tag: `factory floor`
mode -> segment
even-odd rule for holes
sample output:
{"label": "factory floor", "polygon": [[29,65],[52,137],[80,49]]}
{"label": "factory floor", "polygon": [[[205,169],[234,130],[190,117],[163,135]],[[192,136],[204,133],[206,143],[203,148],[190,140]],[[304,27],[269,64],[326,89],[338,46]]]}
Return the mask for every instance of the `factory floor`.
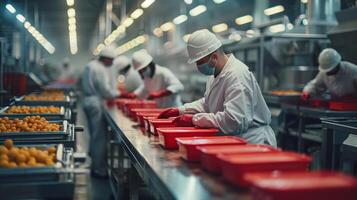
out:
{"label": "factory floor", "polygon": [[[86,173],[76,175],[75,191],[74,200],[107,200],[112,199],[112,195],[110,185],[108,179],[100,179],[94,178],[90,176],[89,163],[89,157],[87,156],[85,163],[80,166],[82,168],[88,169]],[[85,116],[80,104],[78,104],[77,126],[78,125],[84,126],[84,132],[77,134],[77,152],[83,153],[87,153],[89,141],[89,135],[87,127],[87,123],[85,119]]]}

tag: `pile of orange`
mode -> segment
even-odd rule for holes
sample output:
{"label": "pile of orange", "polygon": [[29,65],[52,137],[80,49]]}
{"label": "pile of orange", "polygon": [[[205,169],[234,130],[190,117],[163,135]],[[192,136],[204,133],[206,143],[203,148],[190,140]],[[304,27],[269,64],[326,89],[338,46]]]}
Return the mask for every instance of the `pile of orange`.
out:
{"label": "pile of orange", "polygon": [[7,117],[0,118],[0,132],[46,132],[59,131],[60,129],[60,124],[50,123],[44,118],[39,116],[30,116],[22,119],[18,119],[18,118],[14,119],[10,119]]}
{"label": "pile of orange", "polygon": [[0,145],[0,167],[5,168],[28,167],[38,167],[53,166],[56,161],[56,147],[51,147],[47,149],[40,149],[33,147],[27,148],[29,147],[17,147],[13,145],[13,141],[8,139],[9,140],[5,140],[4,145]]}
{"label": "pile of orange", "polygon": [[4,113],[11,114],[56,114],[60,113],[60,107],[50,106],[12,106]]}
{"label": "pile of orange", "polygon": [[61,101],[65,100],[65,96],[63,92],[61,91],[46,91],[38,94],[36,93],[28,95],[27,94],[24,98],[25,101]]}

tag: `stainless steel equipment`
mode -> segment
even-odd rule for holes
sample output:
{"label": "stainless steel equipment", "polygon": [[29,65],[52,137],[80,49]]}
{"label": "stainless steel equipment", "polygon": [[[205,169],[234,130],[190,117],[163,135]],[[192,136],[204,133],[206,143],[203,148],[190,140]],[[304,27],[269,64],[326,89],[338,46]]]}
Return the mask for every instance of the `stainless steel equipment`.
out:
{"label": "stainless steel equipment", "polygon": [[282,69],[278,75],[280,81],[279,86],[280,84],[280,89],[289,89],[302,90],[305,85],[311,80],[315,77],[318,72],[317,68],[313,66],[290,66]]}

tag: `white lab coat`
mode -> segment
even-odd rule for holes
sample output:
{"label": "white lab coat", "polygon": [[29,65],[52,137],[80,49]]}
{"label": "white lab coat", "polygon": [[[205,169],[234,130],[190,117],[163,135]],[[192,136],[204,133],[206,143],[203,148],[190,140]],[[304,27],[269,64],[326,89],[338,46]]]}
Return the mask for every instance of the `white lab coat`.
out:
{"label": "white lab coat", "polygon": [[156,65],[154,74],[152,78],[144,77],[144,83],[138,89],[133,92],[141,98],[147,98],[151,92],[155,92],[166,89],[172,92],[171,95],[156,99],[155,100],[158,106],[163,108],[168,107],[177,107],[182,105],[181,98],[179,93],[183,91],[184,88],[182,84],[172,72],[168,69],[162,66]]}
{"label": "white lab coat", "polygon": [[[125,79],[124,82],[124,86],[126,91],[129,92],[133,92],[138,88],[139,88],[142,83],[143,85],[143,81],[141,78],[140,74],[132,67],[130,67],[126,74],[124,74]],[[112,67],[111,68],[110,73],[112,85],[113,88],[117,88],[118,84],[118,78],[121,74],[120,75],[120,70],[119,66],[112,65],[114,66]]]}
{"label": "white lab coat", "polygon": [[82,90],[84,95],[83,106],[84,111],[87,119],[90,137],[89,153],[92,159],[91,165],[91,169],[98,173],[103,175],[106,174],[107,167],[106,166],[106,153],[107,135],[104,130],[106,130],[102,102],[103,104],[105,99],[110,99],[120,95],[116,88],[112,88],[111,79],[109,75],[109,69],[105,67],[102,63],[97,60],[94,60],[87,64],[87,65],[82,76]]}
{"label": "white lab coat", "polygon": [[207,81],[204,97],[194,102],[186,104],[179,108],[180,113],[194,114],[193,119],[193,124],[200,127],[211,128],[219,128],[224,134],[237,135],[251,143],[258,144],[268,144],[276,147],[276,140],[275,135],[269,124],[271,121],[271,114],[266,104],[254,75],[249,71],[247,66],[241,62],[232,55],[230,55],[228,61],[220,73],[216,78],[212,76]]}
{"label": "white lab coat", "polygon": [[319,72],[315,79],[309,82],[305,87],[303,91],[308,93],[312,95],[317,95],[327,90],[330,92],[332,96],[337,97],[350,96],[348,95],[357,96],[357,65],[343,60],[340,64],[340,69],[336,75],[327,76],[326,73]]}

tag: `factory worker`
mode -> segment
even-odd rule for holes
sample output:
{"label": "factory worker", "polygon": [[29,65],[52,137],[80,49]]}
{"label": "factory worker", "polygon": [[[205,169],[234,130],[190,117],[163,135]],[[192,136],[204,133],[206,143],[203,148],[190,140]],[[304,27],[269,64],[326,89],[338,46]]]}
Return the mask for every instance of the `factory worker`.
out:
{"label": "factory worker", "polygon": [[113,78],[111,79],[114,81],[113,84],[115,88],[118,88],[118,78],[120,77],[124,78],[123,83],[123,87],[119,88],[122,94],[121,97],[124,97],[125,95],[126,94],[134,92],[143,82],[139,74],[130,64],[131,64],[129,59],[125,56],[120,56],[116,58],[115,58],[113,62],[112,73]]}
{"label": "factory worker", "polygon": [[182,105],[181,100],[180,93],[184,88],[182,84],[172,72],[167,68],[158,65],[153,62],[152,56],[147,53],[146,50],[141,50],[136,52],[132,56],[132,64],[134,68],[138,71],[144,81],[144,82],[138,89],[134,91],[134,96],[141,98],[146,98],[150,100],[156,100],[158,107],[169,107],[178,106]]}
{"label": "factory worker", "polygon": [[265,102],[258,84],[253,74],[249,71],[247,66],[232,55],[225,54],[222,48],[222,44],[215,35],[206,29],[202,29],[192,33],[188,41],[187,46],[189,57],[189,63],[196,63],[198,71],[207,76],[208,76],[204,97],[191,103],[188,103],[178,108],[170,108],[160,114],[159,118],[165,118],[179,116],[173,121],[179,126],[195,126],[207,128],[219,128],[222,133],[228,135],[236,135],[254,144],[268,144],[276,147],[276,140],[274,132],[270,126],[271,118],[271,114]]}
{"label": "factory worker", "polygon": [[330,92],[332,98],[353,97],[357,97],[357,67],[355,64],[345,61],[341,61],[341,56],[336,50],[329,48],[323,50],[320,54],[318,59],[319,63],[319,72],[317,76],[305,86],[304,91],[303,89],[302,99],[306,100],[310,98],[310,96],[318,95],[327,90]]}
{"label": "factory worker", "polygon": [[114,47],[109,46],[102,50],[99,55],[98,59],[93,60],[86,65],[82,77],[82,89],[84,97],[83,103],[83,107],[87,120],[89,128],[90,136],[89,153],[92,159],[91,168],[91,172],[92,176],[102,178],[107,177],[106,158],[106,146],[107,140],[105,132],[105,122],[102,105],[104,101],[119,96],[119,93],[117,89],[112,87],[110,83],[110,78],[107,72],[107,69],[112,66],[113,60],[116,56]]}

